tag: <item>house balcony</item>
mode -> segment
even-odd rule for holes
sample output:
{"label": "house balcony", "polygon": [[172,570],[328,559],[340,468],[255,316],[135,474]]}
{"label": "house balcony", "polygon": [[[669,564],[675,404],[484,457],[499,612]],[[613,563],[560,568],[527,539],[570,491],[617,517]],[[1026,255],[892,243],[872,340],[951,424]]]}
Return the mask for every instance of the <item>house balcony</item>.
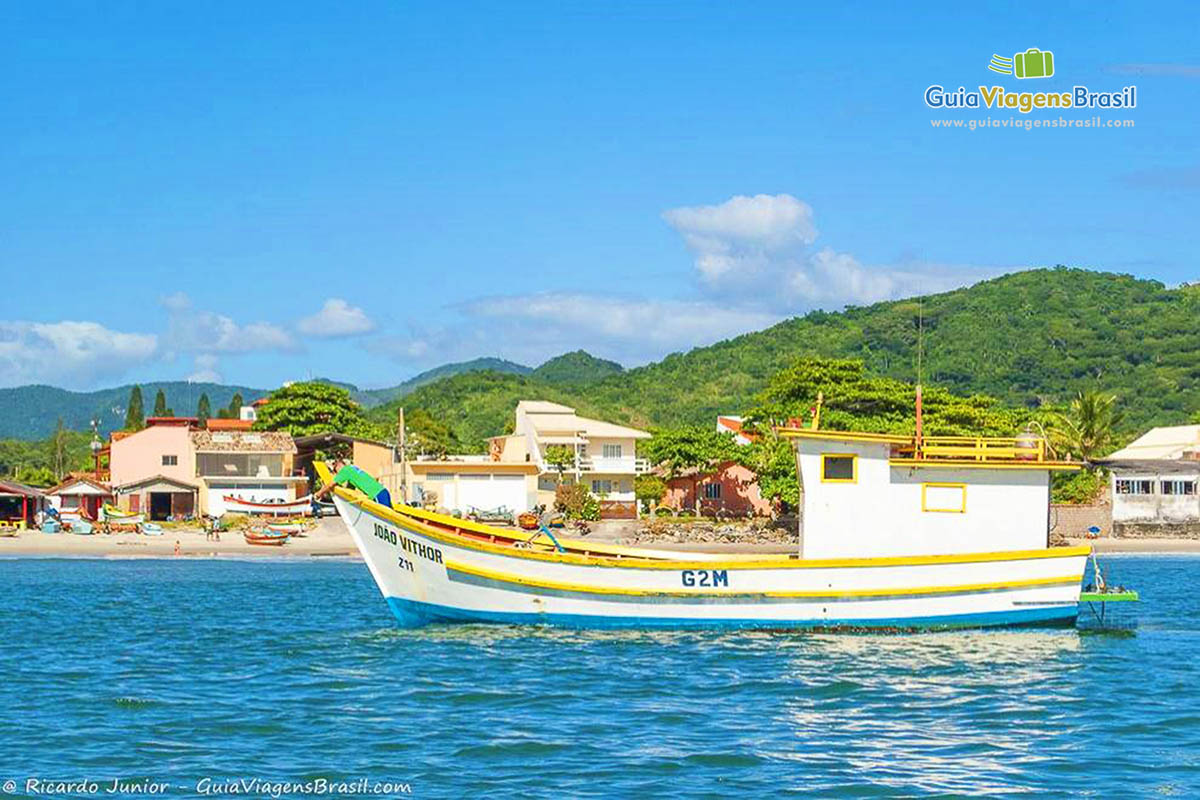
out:
{"label": "house balcony", "polygon": [[630,457],[622,457],[610,458],[585,456],[578,459],[578,471],[605,474],[641,474],[650,470],[649,462],[644,458]]}

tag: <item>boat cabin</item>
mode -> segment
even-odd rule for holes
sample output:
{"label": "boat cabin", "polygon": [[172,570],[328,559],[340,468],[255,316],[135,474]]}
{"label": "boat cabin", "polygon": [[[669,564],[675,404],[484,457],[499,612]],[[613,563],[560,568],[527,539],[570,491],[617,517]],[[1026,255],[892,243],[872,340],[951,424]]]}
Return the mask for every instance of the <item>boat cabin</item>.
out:
{"label": "boat cabin", "polygon": [[800,555],[807,559],[933,555],[1039,549],[1049,547],[1050,472],[1057,469],[1078,469],[1080,465],[1048,459],[1044,439],[1027,434],[1014,438],[929,437],[788,428],[779,432],[793,441],[801,487]]}

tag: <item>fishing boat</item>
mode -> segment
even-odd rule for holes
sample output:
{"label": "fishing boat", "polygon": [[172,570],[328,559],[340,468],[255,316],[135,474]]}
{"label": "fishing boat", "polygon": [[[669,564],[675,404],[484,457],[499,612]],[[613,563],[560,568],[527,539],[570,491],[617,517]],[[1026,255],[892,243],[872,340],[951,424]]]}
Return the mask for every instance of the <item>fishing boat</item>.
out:
{"label": "fishing boat", "polygon": [[[548,528],[532,532],[498,528],[409,506],[376,502],[378,482],[350,476],[329,491],[387,603],[403,625],[449,622],[525,623],[604,628],[729,628],[855,630],[903,630],[1005,626],[1071,626],[1076,620],[1090,547],[1050,547],[1048,503],[1051,471],[1080,469],[1080,464],[1053,460],[1041,438],[1026,433],[1014,438],[929,437],[819,430],[793,425],[779,430],[794,446],[802,497],[802,519],[794,552],[776,555],[684,552],[612,545],[556,537]],[[322,464],[317,471],[327,483],[334,479]]]}
{"label": "fishing boat", "polygon": [[285,544],[290,537],[286,534],[277,534],[261,531],[245,531],[244,538],[247,544],[267,546],[281,546]]}
{"label": "fishing boat", "polygon": [[313,503],[311,495],[291,501],[285,501],[274,503],[264,503],[247,500],[237,496],[225,495],[223,499],[226,512],[265,515],[301,516],[310,516],[313,511]]}

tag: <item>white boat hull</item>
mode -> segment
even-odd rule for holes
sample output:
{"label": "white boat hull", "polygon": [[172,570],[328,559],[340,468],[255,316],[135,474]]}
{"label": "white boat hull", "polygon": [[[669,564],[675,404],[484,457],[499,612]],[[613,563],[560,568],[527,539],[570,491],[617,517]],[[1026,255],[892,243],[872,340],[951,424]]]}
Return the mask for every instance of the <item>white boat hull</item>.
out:
{"label": "white boat hull", "polygon": [[312,514],[312,504],[311,495],[296,500],[278,503],[258,503],[244,500],[235,496],[223,496],[224,509],[226,512],[276,516],[307,516]]}
{"label": "white boat hull", "polygon": [[666,560],[630,557],[620,559],[513,547],[469,540],[340,490],[334,500],[380,590],[400,623],[411,626],[440,622],[490,622],[606,628],[730,628],[892,630],[1025,625],[1071,625],[1075,621],[1088,548],[1059,548],[1047,550],[943,556],[812,561],[778,556],[729,556],[679,553]]}

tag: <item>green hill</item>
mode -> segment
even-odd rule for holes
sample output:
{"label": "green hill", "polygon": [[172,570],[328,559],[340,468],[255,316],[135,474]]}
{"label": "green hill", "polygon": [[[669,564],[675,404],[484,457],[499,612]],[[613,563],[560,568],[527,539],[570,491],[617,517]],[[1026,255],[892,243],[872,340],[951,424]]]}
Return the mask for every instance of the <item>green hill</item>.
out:
{"label": "green hill", "polygon": [[550,359],[532,371],[531,375],[534,379],[555,384],[583,385],[596,382],[606,377],[623,372],[624,368],[616,362],[597,358],[583,350],[578,350]]}
{"label": "green hill", "polygon": [[[0,438],[39,439],[54,432],[57,420],[61,417],[66,428],[81,431],[90,430],[91,419],[98,420],[103,434],[123,426],[131,385],[88,392],[75,392],[43,385],[31,385],[0,390]],[[263,390],[240,386],[229,386],[211,383],[177,382],[140,383],[147,413],[152,409],[156,392],[162,388],[168,404],[179,416],[195,415],[200,395],[207,393],[214,411],[229,404],[234,394],[240,392],[247,403],[267,393]]]}
{"label": "green hill", "polygon": [[468,361],[444,364],[421,373],[395,386],[385,388],[362,390],[342,384],[337,384],[351,389],[352,397],[366,408],[372,408],[408,394],[421,386],[455,375],[469,372],[490,371],[519,375],[529,374],[532,370],[526,366],[502,359],[491,357],[485,357]]}
{"label": "green hill", "polygon": [[[838,313],[814,312],[768,328],[609,376],[584,387],[550,383],[536,377],[470,373],[427,385],[404,400],[405,407],[423,407],[452,426],[465,445],[504,431],[517,399],[541,398],[563,402],[614,421],[643,426],[706,423],[717,414],[745,410],[772,375],[802,355],[861,359],[871,374],[915,381],[918,331],[923,329],[925,385],[944,387],[958,394],[985,393],[1012,405],[1031,407],[1065,402],[1077,389],[1096,386],[1119,396],[1129,432],[1157,425],[1183,423],[1200,409],[1200,285],[1169,289],[1157,281],[1063,267],[1015,273],[943,294],[850,308]],[[394,413],[394,403],[380,410],[389,419]]]}

